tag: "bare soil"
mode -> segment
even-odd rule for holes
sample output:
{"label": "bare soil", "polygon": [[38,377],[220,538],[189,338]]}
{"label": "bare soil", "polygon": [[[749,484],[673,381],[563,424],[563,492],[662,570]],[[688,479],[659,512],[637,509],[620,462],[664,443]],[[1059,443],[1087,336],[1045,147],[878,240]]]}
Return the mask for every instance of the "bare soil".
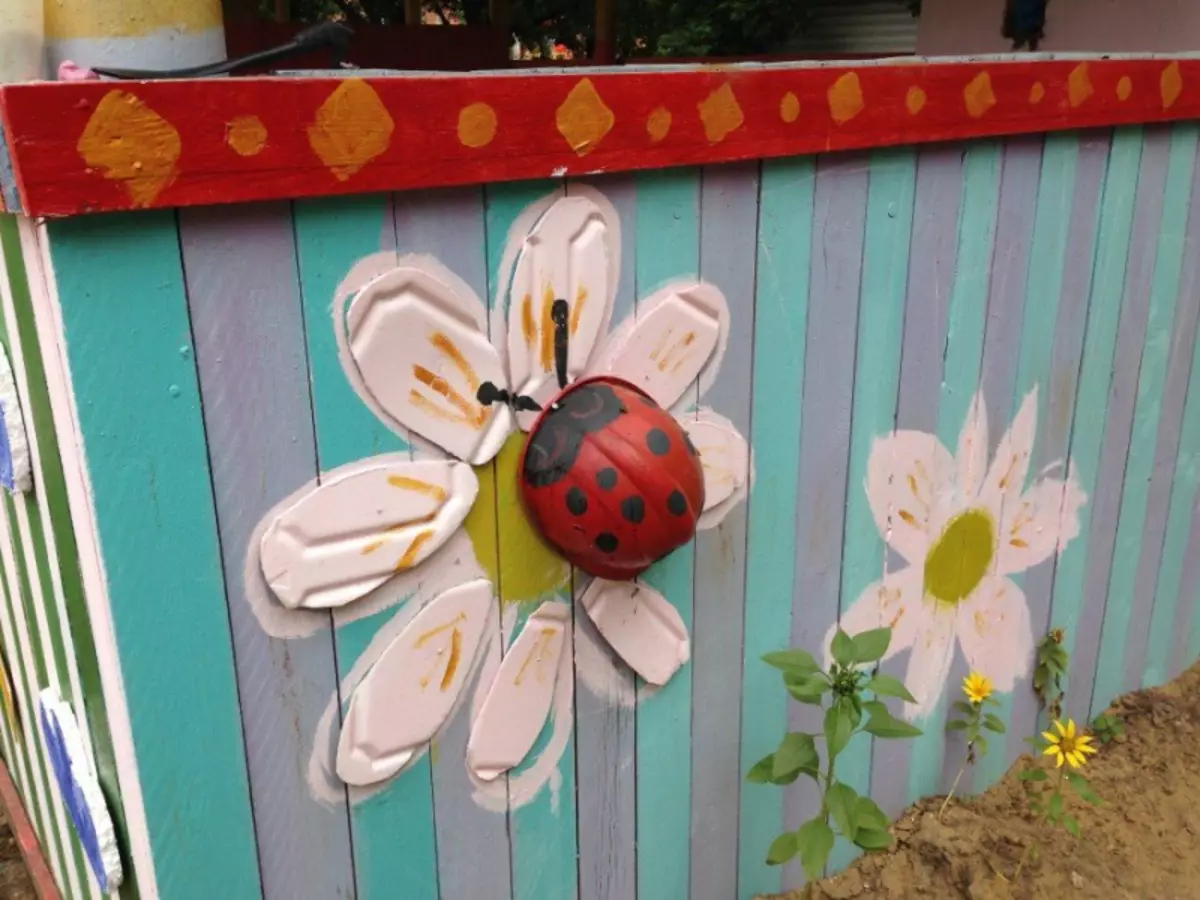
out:
{"label": "bare soil", "polygon": [[[1125,735],[1102,747],[1083,772],[1105,803],[1095,808],[1071,795],[1067,809],[1081,823],[1082,839],[1043,827],[1029,810],[1026,790],[1043,788],[1020,780],[1017,771],[1035,761],[1023,756],[1001,782],[979,797],[953,800],[940,821],[937,814],[943,798],[925,798],[904,813],[892,827],[896,840],[891,851],[862,857],[845,872],[814,885],[811,900],[853,900],[857,898],[973,900],[1062,900],[1073,897],[1112,900],[1200,900],[1200,663],[1166,687],[1124,695],[1111,708],[1124,720]],[[1016,882],[1010,880],[1027,846],[1041,845]],[[809,900],[802,891],[786,897]],[[1053,768],[1044,758],[1035,764]]]}
{"label": "bare soil", "polygon": [[11,830],[4,809],[0,806],[0,900],[37,900],[37,896],[21,855],[18,844]]}

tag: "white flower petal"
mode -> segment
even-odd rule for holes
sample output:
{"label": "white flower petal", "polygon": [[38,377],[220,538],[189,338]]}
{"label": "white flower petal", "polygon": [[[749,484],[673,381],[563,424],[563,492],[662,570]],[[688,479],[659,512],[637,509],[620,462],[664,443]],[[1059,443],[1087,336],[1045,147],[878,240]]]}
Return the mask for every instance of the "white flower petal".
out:
{"label": "white flower petal", "polygon": [[564,648],[569,644],[571,633],[571,608],[561,602],[551,601],[542,604],[528,619],[524,628],[505,656],[472,727],[467,749],[467,764],[472,774],[481,781],[489,782],[520,764],[533,747],[550,713]]}
{"label": "white flower petal", "polygon": [[337,754],[337,774],[345,783],[359,786],[377,783],[399,772],[435,735],[448,720],[473,669],[495,595],[490,582],[480,579],[447,591],[430,601],[393,641],[354,692],[343,726]]}
{"label": "white flower petal", "polygon": [[912,646],[925,629],[930,612],[930,606],[923,600],[923,574],[920,566],[910,566],[890,574],[868,586],[854,603],[826,633],[822,646],[826,669],[831,664],[830,645],[838,628],[853,636],[872,629],[890,627],[894,630],[884,660],[888,659]]}
{"label": "white flower petal", "polygon": [[623,660],[648,683],[663,686],[690,657],[690,645],[686,626],[675,607],[649,585],[628,581],[617,582],[596,578],[581,597],[581,603],[599,632]]}
{"label": "white flower petal", "polygon": [[910,720],[926,717],[935,708],[944,688],[953,658],[955,625],[954,611],[950,607],[931,601],[925,607],[927,614],[924,618],[922,631],[915,637],[904,683],[917,702],[904,704],[904,717]]}
{"label": "white flower petal", "polygon": [[744,499],[751,476],[750,450],[746,441],[729,420],[704,406],[694,412],[679,416],[678,421],[683,426],[699,455],[704,475],[705,500],[702,513],[697,523],[698,531],[715,527],[731,509]]}
{"label": "white flower petal", "polygon": [[955,461],[936,437],[923,432],[903,430],[875,441],[868,463],[866,490],[875,522],[885,541],[911,563],[921,563],[947,517],[946,508],[952,502],[955,479]]}
{"label": "white flower petal", "polygon": [[[513,391],[545,404],[559,391],[555,358],[556,324],[551,314],[556,300],[565,300],[568,331],[567,377],[572,382],[584,376],[593,349],[607,330],[616,286],[609,263],[620,241],[619,228],[589,196],[570,196],[557,199],[524,238],[514,269],[510,290],[508,329],[508,361]],[[529,429],[537,413],[524,411],[517,416],[522,429]]]}
{"label": "white flower petal", "polygon": [[980,499],[992,512],[998,521],[1004,518],[1004,508],[1014,503],[1023,491],[1027,477],[1036,433],[1038,408],[1038,390],[1036,385],[1026,396],[1008,431],[1001,439],[992,464],[980,493]]}
{"label": "white flower petal", "polygon": [[997,571],[1000,575],[1023,571],[1043,561],[1078,536],[1080,527],[1078,512],[1088,498],[1071,474],[1066,481],[1058,479],[1046,479],[1035,484],[1017,500],[1005,504],[998,539]]}
{"label": "white flower petal", "polygon": [[960,435],[956,459],[958,472],[959,495],[963,504],[967,505],[977,496],[982,486],[987,470],[989,443],[989,431],[986,404],[981,390],[976,392]]}
{"label": "white flower petal", "polygon": [[512,412],[505,403],[482,404],[476,395],[485,382],[504,390],[509,386],[499,355],[487,338],[483,305],[464,282],[431,257],[405,257],[399,266],[368,283],[349,304],[342,326],[341,310],[335,308],[335,324],[343,365],[353,386],[382,420],[396,430],[411,429],[460,459],[477,466],[492,459],[512,429]]}
{"label": "white flower petal", "polygon": [[957,610],[956,631],[970,668],[991,679],[999,692],[1012,692],[1017,680],[1029,674],[1034,645],[1030,615],[1026,599],[1020,587],[1005,577],[987,576]]}
{"label": "white flower petal", "polygon": [[709,374],[714,373],[728,337],[728,308],[724,297],[714,285],[698,281],[683,281],[670,284],[639,303],[637,310],[618,326],[598,350],[588,374],[612,374],[629,381],[647,393],[661,406],[679,414],[696,403],[698,395],[690,390],[699,377],[702,390]]}
{"label": "white flower petal", "polygon": [[476,498],[479,484],[469,465],[434,460],[414,462],[401,455],[387,455],[327,472],[319,486],[293,496],[288,504],[277,508],[261,537],[258,554],[262,573],[275,596],[286,607],[324,608],[342,606],[364,596],[400,572],[414,568],[441,547],[461,525]]}

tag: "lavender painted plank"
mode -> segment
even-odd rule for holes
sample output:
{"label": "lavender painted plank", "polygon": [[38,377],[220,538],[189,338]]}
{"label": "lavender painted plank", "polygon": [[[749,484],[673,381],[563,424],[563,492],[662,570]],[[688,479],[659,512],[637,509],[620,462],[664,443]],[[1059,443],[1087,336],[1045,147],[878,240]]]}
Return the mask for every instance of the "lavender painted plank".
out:
{"label": "lavender painted plank", "polygon": [[[744,503],[732,509],[717,528],[698,533],[695,544],[695,608],[692,640],[693,680],[691,882],[693,900],[737,896],[738,810],[742,774],[739,769],[742,650],[745,600],[746,508]],[[730,334],[718,376],[702,402],[730,420],[742,435],[750,435],[751,381],[759,174],[757,163],[704,169],[701,188],[700,276],[723,290],[730,310]]]}
{"label": "lavender painted plank", "polygon": [[234,216],[224,207],[200,208],[180,212],[180,238],[199,376],[235,654],[264,896],[281,900],[303,896],[350,897],[354,891],[346,800],[329,807],[314,800],[306,776],[313,733],[337,681],[330,626],[298,641],[273,638],[263,630],[246,599],[243,572],[253,529],[270,508],[316,475],[316,461],[291,212],[286,203],[243,207]]}
{"label": "lavender painted plank", "polygon": [[[897,400],[893,426],[933,432],[937,425],[937,398],[941,390],[942,362],[946,347],[948,306],[954,282],[956,253],[964,181],[963,150],[959,147],[935,147],[923,150],[918,159]],[[907,774],[910,767],[911,741],[874,741],[872,761],[872,797],[890,816],[898,815],[907,803]],[[882,673],[904,679],[909,654],[900,654],[881,665]],[[850,491],[865,491],[866,471],[851,472]],[[900,701],[892,701],[892,713],[900,715]],[[885,571],[897,568],[885,558]]]}
{"label": "lavender painted plank", "polygon": [[[480,900],[510,900],[511,882],[508,830],[505,814],[483,810],[472,797],[473,789],[463,767],[469,730],[468,716],[460,712],[438,738],[436,757],[431,761],[432,769],[439,887],[442,898],[468,897]],[[487,280],[482,189],[474,187],[394,194],[392,206],[397,254],[431,254],[465,281],[482,298],[487,296]]]}
{"label": "lavender painted plank", "polygon": [[[1100,202],[1110,147],[1109,135],[1094,133],[1080,138],[1073,196],[1069,219],[1049,378],[1038,388],[1041,413],[1038,423],[1037,450],[1030,472],[1038,473],[1057,463],[1056,477],[1064,477],[1077,410],[1077,394],[1099,224]],[[1057,554],[1027,573],[1024,587],[1035,636],[1045,634],[1055,626],[1051,616],[1052,588],[1058,559]],[[1031,733],[1038,721],[1039,705],[1035,694],[1022,688],[1014,694],[1005,759],[1009,765],[1026,747],[1022,738]],[[1030,284],[1031,296],[1043,286]]]}
{"label": "lavender painted plank", "polygon": [[[635,748],[634,674],[620,658],[610,652],[614,672],[611,690],[629,703],[619,702],[594,695],[577,673],[575,710],[576,732],[579,900],[606,900],[617,897],[632,900],[637,897]],[[635,309],[636,225],[636,184],[631,174],[587,181],[591,187],[600,190],[616,209],[621,223],[621,267],[612,314],[613,326],[620,324]],[[586,613],[574,603],[575,640],[585,629],[594,643],[610,651]],[[576,183],[569,181],[566,194],[571,195]]]}
{"label": "lavender painted plank", "polygon": [[[821,660],[825,633],[838,618],[843,536],[854,384],[861,269],[867,206],[869,168],[865,154],[820,157],[816,170],[813,241],[803,397],[806,426],[802,432],[799,455],[794,606],[804,613],[793,618],[791,646],[808,650]],[[810,779],[801,779],[785,789],[785,824],[792,831],[819,813],[820,804]],[[789,710],[789,731],[821,732],[823,726],[819,709],[794,703]],[[804,880],[798,858],[784,869],[784,888],[798,887]]]}
{"label": "lavender painted plank", "polygon": [[1109,582],[1136,399],[1138,375],[1145,332],[1159,223],[1161,218],[1170,145],[1170,131],[1158,129],[1145,134],[1131,236],[1129,242],[1124,290],[1113,361],[1104,440],[1096,476],[1096,489],[1091,501],[1091,530],[1086,534],[1088,563],[1083,594],[1083,611],[1080,617],[1070,670],[1065,709],[1069,715],[1087,719],[1090,707]]}

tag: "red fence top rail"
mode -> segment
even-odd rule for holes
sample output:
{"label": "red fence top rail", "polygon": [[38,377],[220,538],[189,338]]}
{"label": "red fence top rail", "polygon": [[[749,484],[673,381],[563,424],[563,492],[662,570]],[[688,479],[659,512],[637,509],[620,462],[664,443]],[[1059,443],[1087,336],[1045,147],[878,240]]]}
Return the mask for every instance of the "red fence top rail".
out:
{"label": "red fence top rail", "polygon": [[990,57],[973,59],[860,61],[855,63],[617,68],[547,72],[190,80],[137,83],[100,82],[16,85],[0,88],[0,185],[8,208],[32,215],[60,216],[102,211],[321,196],[715,163],[860,148],[1200,118],[1200,57]]}

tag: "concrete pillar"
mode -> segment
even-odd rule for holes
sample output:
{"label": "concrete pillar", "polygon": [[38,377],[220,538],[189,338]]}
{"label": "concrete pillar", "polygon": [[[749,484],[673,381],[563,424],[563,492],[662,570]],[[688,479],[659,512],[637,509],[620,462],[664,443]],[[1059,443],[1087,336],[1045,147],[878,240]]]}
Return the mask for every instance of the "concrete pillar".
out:
{"label": "concrete pillar", "polygon": [[221,0],[44,0],[47,53],[51,73],[67,58],[82,66],[107,66],[124,68],[169,69],[203,64],[225,59],[225,49]]}
{"label": "concrete pillar", "polygon": [[43,46],[43,21],[42,0],[0,0],[0,84],[39,79],[45,77]]}

